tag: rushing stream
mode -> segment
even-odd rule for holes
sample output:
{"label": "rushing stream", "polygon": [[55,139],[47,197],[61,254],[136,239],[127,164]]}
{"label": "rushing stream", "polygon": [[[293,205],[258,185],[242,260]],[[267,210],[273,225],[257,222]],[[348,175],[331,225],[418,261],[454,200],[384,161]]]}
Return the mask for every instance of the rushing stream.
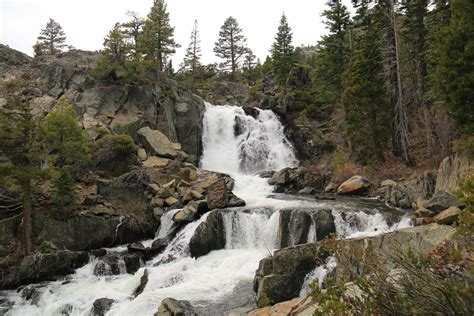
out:
{"label": "rushing stream", "polygon": [[[260,110],[256,118],[245,114],[242,108],[233,106],[213,106],[207,103],[203,124],[203,152],[200,168],[227,173],[235,179],[234,193],[247,202],[247,207],[227,211],[224,215],[226,242],[225,249],[212,252],[195,260],[189,253],[189,242],[197,226],[205,220],[208,214],[185,226],[174,238],[160,255],[145,263],[142,268],[133,275],[126,273],[114,276],[96,276],[93,272],[97,259],[92,258],[88,264],[62,280],[40,284],[39,290],[41,294],[35,303],[25,302],[17,291],[6,291],[0,294],[14,304],[6,315],[61,315],[65,310],[71,315],[90,315],[92,304],[96,299],[107,297],[116,300],[107,315],[153,315],[165,297],[191,301],[205,315],[222,315],[224,310],[220,306],[235,308],[231,303],[253,305],[254,301],[251,285],[259,261],[277,247],[277,236],[279,224],[279,210],[290,207],[321,208],[332,208],[338,234],[355,236],[384,232],[409,223],[403,221],[394,225],[389,225],[377,209],[333,202],[321,202],[311,199],[297,198],[269,197],[273,190],[266,180],[255,174],[264,170],[278,170],[285,167],[292,167],[298,164],[292,146],[284,136],[283,127],[274,113],[268,110]],[[173,228],[173,216],[176,211],[170,211],[164,215],[157,237],[166,237]],[[143,292],[135,298],[133,294],[145,269],[149,271],[149,280]],[[312,277],[324,275],[334,263],[328,261],[328,267],[317,269],[307,278],[306,287]],[[314,226],[308,234],[308,242],[314,241],[316,234]],[[122,246],[108,251],[120,251],[126,249]],[[342,216],[341,212],[352,210],[350,215]],[[148,247],[153,240],[142,242]],[[229,300],[230,306],[221,303]]]}

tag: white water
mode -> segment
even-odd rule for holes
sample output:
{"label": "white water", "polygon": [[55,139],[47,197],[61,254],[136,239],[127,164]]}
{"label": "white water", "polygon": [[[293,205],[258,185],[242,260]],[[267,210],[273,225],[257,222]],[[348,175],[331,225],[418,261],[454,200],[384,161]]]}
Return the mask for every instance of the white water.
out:
{"label": "white water", "polygon": [[315,269],[306,275],[302,288],[300,292],[300,296],[308,295],[310,291],[310,285],[313,281],[317,279],[318,281],[319,288],[322,288],[324,281],[328,274],[332,272],[336,266],[336,261],[335,257],[329,256],[324,264],[316,267]]}
{"label": "white water", "polygon": [[[202,216],[199,220],[189,224],[177,234],[162,253],[150,261],[134,275],[126,274],[115,276],[94,276],[93,271],[97,260],[93,260],[68,277],[69,283],[50,282],[41,288],[42,295],[36,306],[22,300],[17,292],[4,292],[15,305],[7,315],[58,315],[67,303],[73,306],[72,315],[89,315],[93,303],[96,299],[105,297],[117,300],[107,315],[154,315],[162,299],[166,297],[195,301],[216,301],[232,292],[238,282],[252,282],[259,260],[268,255],[275,249],[280,217],[280,210],[287,207],[307,207],[322,208],[335,207],[333,213],[336,218],[338,236],[353,236],[357,234],[379,232],[390,229],[381,215],[361,213],[348,218],[358,223],[354,226],[342,219],[340,206],[302,199],[284,200],[269,197],[273,189],[268,183],[268,179],[259,178],[255,173],[264,170],[278,170],[285,167],[293,167],[298,164],[292,147],[284,136],[282,125],[271,111],[260,110],[257,119],[246,115],[241,108],[230,106],[213,106],[207,103],[204,119],[202,168],[231,174],[235,181],[234,193],[247,202],[247,212],[240,209],[230,210],[223,214],[226,242],[225,249],[212,252],[197,259],[191,258],[189,252],[189,242],[199,224],[206,220],[207,215]],[[164,238],[172,231],[174,210],[164,215],[156,238]],[[149,280],[142,294],[134,298],[133,293],[139,284],[145,268],[149,271]],[[316,227],[313,222],[308,238],[308,242],[316,241]],[[121,246],[109,251],[124,251],[127,247]],[[237,136],[234,130],[235,121],[239,123]],[[320,268],[314,275],[322,276],[324,271]],[[154,240],[150,240],[143,243],[148,247]]]}

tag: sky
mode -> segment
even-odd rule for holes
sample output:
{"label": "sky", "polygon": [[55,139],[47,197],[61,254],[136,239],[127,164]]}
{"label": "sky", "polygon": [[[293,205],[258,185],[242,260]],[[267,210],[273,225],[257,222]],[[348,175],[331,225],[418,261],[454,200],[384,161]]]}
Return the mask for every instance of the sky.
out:
{"label": "sky", "polygon": [[[325,8],[326,0],[167,0],[168,10],[170,14],[171,25],[175,27],[175,41],[181,45],[173,57],[175,67],[181,62],[187,48],[194,20],[198,20],[202,51],[202,63],[219,62],[213,51],[214,44],[217,40],[220,28],[227,17],[232,16],[236,18],[254,54],[263,61],[268,54],[276,33],[281,15],[285,13],[293,33],[293,42],[295,46],[306,45],[314,45],[326,31],[321,14]],[[115,23],[127,21],[126,11],[135,11],[142,17],[146,17],[154,0],[0,0],[0,42],[29,55],[33,54],[32,47],[39,33],[50,17],[59,22],[66,34],[66,43],[82,50],[98,50],[102,48],[104,38]],[[350,0],[344,2],[349,6]]]}

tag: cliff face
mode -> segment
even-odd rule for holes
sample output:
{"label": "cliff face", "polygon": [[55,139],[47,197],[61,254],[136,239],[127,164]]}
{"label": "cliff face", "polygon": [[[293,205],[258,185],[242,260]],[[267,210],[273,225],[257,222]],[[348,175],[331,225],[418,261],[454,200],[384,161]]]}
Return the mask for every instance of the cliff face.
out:
{"label": "cliff face", "polygon": [[[99,56],[96,52],[74,50],[54,56],[42,56],[32,60],[18,52],[5,47],[0,47],[0,66],[9,67],[8,76],[3,76],[2,81],[14,78],[24,70],[30,71],[42,96],[32,101],[37,112],[47,112],[51,109],[58,98],[64,97],[75,107],[83,125],[86,130],[92,130],[98,127],[105,127],[113,131],[127,132],[138,142],[136,131],[142,127],[148,126],[152,129],[161,130],[172,142],[181,144],[184,151],[190,155],[189,160],[195,162],[199,157],[201,150],[202,118],[204,107],[203,100],[189,91],[178,86],[176,82],[170,79],[163,73],[156,71],[151,71],[141,74],[142,78],[133,82],[125,80],[100,80],[93,77],[92,73]],[[4,98],[0,97],[0,104],[5,102]]]}

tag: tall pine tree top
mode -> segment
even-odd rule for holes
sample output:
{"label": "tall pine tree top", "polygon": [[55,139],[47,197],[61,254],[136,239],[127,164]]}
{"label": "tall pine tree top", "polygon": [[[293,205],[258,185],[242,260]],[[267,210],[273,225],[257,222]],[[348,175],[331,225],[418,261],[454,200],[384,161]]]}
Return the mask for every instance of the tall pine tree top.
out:
{"label": "tall pine tree top", "polygon": [[33,47],[36,56],[43,55],[53,55],[57,54],[62,51],[63,48],[66,47],[65,41],[66,39],[65,33],[59,23],[50,18],[44,29],[42,29],[36,43]]}
{"label": "tall pine tree top", "polygon": [[198,23],[196,19],[191,33],[190,39],[190,43],[187,49],[186,54],[183,61],[183,68],[188,69],[193,73],[195,72],[196,68],[200,65],[201,51],[200,39],[199,38]]}
{"label": "tall pine tree top", "polygon": [[247,53],[247,45],[246,40],[242,34],[242,30],[239,26],[237,20],[231,16],[226,19],[219,33],[219,39],[215,44],[214,51],[217,57],[224,59],[224,62],[220,65],[225,69],[230,69],[232,73],[232,80],[236,81],[236,71],[241,58]]}
{"label": "tall pine tree top", "polygon": [[291,29],[288,24],[285,14],[283,14],[281,18],[280,23],[276,37],[271,49],[271,53],[273,61],[273,69],[280,83],[283,83],[291,70],[295,62],[294,53],[294,48],[292,44],[292,34]]}
{"label": "tall pine tree top", "polygon": [[167,11],[167,6],[164,0],[155,0],[150,12],[145,21],[142,34],[140,38],[140,44],[139,46],[146,60],[150,61],[156,65],[161,71],[164,68],[166,59],[170,55],[175,53],[175,49],[180,46],[173,40],[174,28],[170,24],[169,14]]}

